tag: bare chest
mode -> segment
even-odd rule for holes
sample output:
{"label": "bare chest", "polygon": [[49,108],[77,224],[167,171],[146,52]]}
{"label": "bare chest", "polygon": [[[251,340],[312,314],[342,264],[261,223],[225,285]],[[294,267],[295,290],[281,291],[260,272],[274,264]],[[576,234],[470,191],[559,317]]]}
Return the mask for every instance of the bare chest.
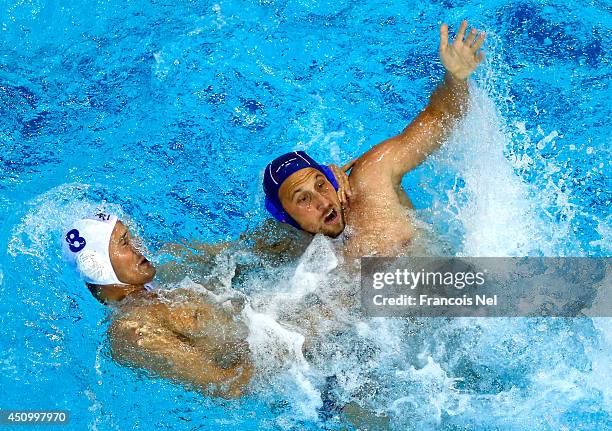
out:
{"label": "bare chest", "polygon": [[346,252],[349,256],[358,257],[368,255],[395,256],[410,242],[416,232],[412,217],[407,208],[396,200],[390,200],[386,202],[379,202],[371,203],[357,200],[351,203],[351,207],[345,216],[347,227],[344,232]]}

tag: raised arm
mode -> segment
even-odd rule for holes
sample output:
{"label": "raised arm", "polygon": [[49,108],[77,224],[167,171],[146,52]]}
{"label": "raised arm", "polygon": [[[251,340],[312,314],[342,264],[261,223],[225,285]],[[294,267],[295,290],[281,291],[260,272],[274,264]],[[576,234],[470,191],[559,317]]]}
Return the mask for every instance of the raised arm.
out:
{"label": "raised arm", "polygon": [[448,28],[446,24],[441,24],[439,51],[441,60],[446,70],[445,77],[434,91],[425,109],[398,135],[380,143],[359,158],[355,164],[353,172],[357,171],[373,173],[380,179],[389,178],[395,186],[400,183],[403,175],[417,166],[444,141],[458,119],[463,116],[467,108],[468,96],[467,79],[485,57],[480,51],[486,35],[473,29],[466,35],[467,21],[463,21],[454,41],[448,44]]}

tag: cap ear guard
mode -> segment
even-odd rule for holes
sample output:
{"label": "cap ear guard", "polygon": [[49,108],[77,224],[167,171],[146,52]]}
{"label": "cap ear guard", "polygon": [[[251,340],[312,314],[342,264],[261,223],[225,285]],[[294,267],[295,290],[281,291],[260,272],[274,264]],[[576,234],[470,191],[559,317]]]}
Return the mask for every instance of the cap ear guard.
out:
{"label": "cap ear guard", "polygon": [[277,220],[284,223],[290,224],[298,229],[302,229],[297,223],[283,208],[279,208],[267,197],[265,197],[265,207],[270,214]]}
{"label": "cap ear guard", "polygon": [[96,284],[98,280],[105,280],[110,278],[115,274],[109,274],[105,267],[104,258],[98,252],[91,250],[84,250],[77,254],[75,261],[77,269],[83,278],[87,283]]}
{"label": "cap ear guard", "polygon": [[319,165],[320,169],[325,175],[328,180],[332,185],[335,189],[337,191],[339,187],[338,183],[330,167],[326,165]]}

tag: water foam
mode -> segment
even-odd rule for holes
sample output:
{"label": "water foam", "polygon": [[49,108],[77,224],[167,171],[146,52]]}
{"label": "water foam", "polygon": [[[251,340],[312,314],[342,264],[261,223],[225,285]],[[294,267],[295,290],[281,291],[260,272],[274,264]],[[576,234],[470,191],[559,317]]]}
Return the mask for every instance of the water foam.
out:
{"label": "water foam", "polygon": [[[307,344],[316,339],[316,350],[305,355],[310,365],[308,371],[293,377],[292,388],[305,387],[304,401],[293,395],[298,417],[314,418],[317,393],[324,399],[326,378],[333,376],[333,396],[340,405],[355,403],[369,412],[388,416],[391,429],[432,429],[478,423],[482,427],[506,426],[518,429],[565,426],[565,418],[545,407],[552,401],[568,412],[580,403],[603,394],[608,409],[610,400],[610,357],[610,319],[591,320],[475,319],[423,319],[419,321],[404,321],[393,319],[366,319],[350,311],[338,298],[354,289],[355,280],[338,275],[337,266],[342,262],[322,238],[316,237],[290,278],[279,286],[274,280],[260,280],[269,288],[260,303],[262,313],[270,313],[280,323],[289,310],[296,315],[296,304],[313,295],[334,312],[316,315],[316,333],[300,328]],[[572,205],[566,191],[562,190],[554,176],[561,169],[551,161],[509,151],[526,124],[514,124],[518,132],[510,132],[488,91],[472,86],[471,91],[471,109],[437,157],[435,170],[444,170],[441,175],[455,174],[453,190],[443,199],[435,199],[432,212],[440,225],[463,233],[452,246],[461,256],[493,256],[558,255],[576,246],[566,244],[571,235]],[[521,172],[535,163],[540,164],[548,179],[547,187],[539,188],[522,179]],[[559,131],[539,132],[542,137],[534,143],[523,138],[523,143],[541,150],[563,137]],[[588,334],[595,326],[602,339],[574,338],[576,334]],[[299,325],[299,319],[292,319],[292,325]],[[559,212],[568,216],[557,220]],[[482,416],[483,411],[497,413]]]}
{"label": "water foam", "polygon": [[[90,193],[92,189],[90,185],[77,183],[71,183],[58,186],[38,196],[27,203],[28,210],[19,223],[12,230],[7,250],[10,255],[14,257],[19,254],[28,255],[44,260],[48,259],[53,251],[59,248],[59,233],[64,232],[74,220],[88,216],[97,211],[103,210],[114,213],[123,218],[123,212],[118,205],[92,200]],[[49,244],[57,244],[56,249],[49,247]]]}

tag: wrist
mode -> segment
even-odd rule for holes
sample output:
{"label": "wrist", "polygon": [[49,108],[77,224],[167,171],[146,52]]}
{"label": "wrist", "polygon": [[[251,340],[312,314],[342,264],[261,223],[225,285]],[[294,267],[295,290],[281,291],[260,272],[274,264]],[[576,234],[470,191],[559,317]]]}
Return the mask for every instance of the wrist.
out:
{"label": "wrist", "polygon": [[457,74],[447,70],[445,76],[445,81],[446,81],[450,84],[462,84],[467,82],[467,79],[469,75],[464,77],[460,74]]}

